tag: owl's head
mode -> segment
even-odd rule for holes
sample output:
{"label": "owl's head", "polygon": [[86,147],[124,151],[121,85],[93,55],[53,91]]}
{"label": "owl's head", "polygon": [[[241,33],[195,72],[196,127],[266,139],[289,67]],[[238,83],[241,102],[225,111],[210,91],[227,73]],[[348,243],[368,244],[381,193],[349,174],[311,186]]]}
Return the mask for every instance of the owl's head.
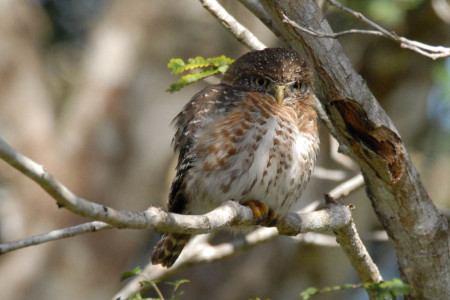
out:
{"label": "owl's head", "polygon": [[305,98],[313,93],[313,76],[312,71],[305,60],[294,50],[283,48],[267,48],[263,50],[250,52],[237,59],[229,68],[222,79],[222,83],[255,91],[268,94],[274,97],[280,105],[284,100]]}

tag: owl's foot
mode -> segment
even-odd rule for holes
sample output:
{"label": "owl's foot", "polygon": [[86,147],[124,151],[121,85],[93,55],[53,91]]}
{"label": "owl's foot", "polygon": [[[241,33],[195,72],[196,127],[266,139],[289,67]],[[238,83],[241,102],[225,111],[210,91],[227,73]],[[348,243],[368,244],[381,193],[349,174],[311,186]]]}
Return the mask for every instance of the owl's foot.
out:
{"label": "owl's foot", "polygon": [[258,201],[254,200],[250,200],[243,203],[242,204],[249,207],[252,210],[254,217],[259,225],[270,227],[275,226],[278,218],[273,211],[273,210],[264,204]]}

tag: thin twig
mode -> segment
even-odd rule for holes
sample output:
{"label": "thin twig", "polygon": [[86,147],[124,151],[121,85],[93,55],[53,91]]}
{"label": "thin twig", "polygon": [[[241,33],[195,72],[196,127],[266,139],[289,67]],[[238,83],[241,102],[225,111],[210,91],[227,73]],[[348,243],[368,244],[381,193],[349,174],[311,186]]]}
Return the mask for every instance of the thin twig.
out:
{"label": "thin twig", "polygon": [[165,299],[162,294],[161,292],[154,281],[150,281],[151,286],[152,286],[160,298],[160,300],[165,300]]}
{"label": "thin twig", "polygon": [[364,180],[362,174],[359,174],[355,176],[344,182],[331,190],[328,194],[330,196],[334,199],[341,199],[341,198],[346,196],[350,193],[363,186],[364,184]]}
{"label": "thin twig", "polygon": [[150,281],[164,278],[176,273],[185,268],[194,265],[213,262],[237,255],[254,247],[262,243],[268,242],[278,236],[278,231],[274,228],[260,228],[242,237],[229,242],[216,245],[212,245],[208,243],[208,236],[204,235],[196,236],[185,248],[178,259],[172,267],[167,269],[159,265],[148,264],[140,275],[134,278],[123,287],[115,296],[110,299],[114,300],[123,300],[139,292],[144,292],[148,287],[142,287],[139,283],[145,280]]}
{"label": "thin twig", "polygon": [[325,167],[316,166],[312,175],[315,179],[316,178],[323,180],[338,181],[344,180],[347,176],[346,172],[342,170],[335,170],[324,168]]}
{"label": "thin twig", "polygon": [[208,10],[211,14],[219,20],[222,25],[236,37],[236,39],[252,50],[261,50],[267,47],[263,43],[259,41],[257,37],[252,34],[247,28],[242,25],[221,6],[217,1],[213,0],[200,0],[204,8]]}
{"label": "thin twig", "polygon": [[[271,22],[271,18],[267,13],[259,0],[239,0],[242,5],[243,5],[256,16],[260,19],[265,21],[262,23]],[[272,23],[273,27],[271,29],[274,34],[279,38],[281,38],[281,33],[279,29]]]}
{"label": "thin twig", "polygon": [[348,153],[349,151],[347,147],[343,148],[341,144],[337,141],[335,137],[330,134],[329,136],[330,144],[330,155],[333,160],[342,166],[346,168],[351,170],[355,170],[359,169],[358,165],[347,155],[343,153]]}
{"label": "thin twig", "polygon": [[354,34],[368,34],[372,35],[383,36],[383,33],[375,30],[370,30],[352,29],[339,32],[335,33],[327,33],[329,34],[321,33],[317,32],[301,26],[288,18],[287,16],[283,14],[283,21],[300,30],[313,36],[321,38],[337,38],[345,35]]}
{"label": "thin twig", "polygon": [[304,27],[291,20],[283,13],[283,22],[287,23],[295,28],[318,38],[337,38],[345,35],[354,34],[366,34],[386,37],[399,44],[403,48],[411,50],[432,59],[436,59],[450,56],[450,48],[439,46],[433,46],[399,36],[395,33],[388,30],[379,25],[368,18],[361,13],[353,10],[334,0],[326,0],[332,5],[353,16],[363,21],[363,22],[376,29],[377,30],[372,30],[352,29],[334,33],[321,33]]}
{"label": "thin twig", "polygon": [[112,229],[114,227],[104,222],[94,221],[70,227],[51,231],[46,233],[33,236],[23,239],[11,242],[8,242],[0,244],[0,255],[5,253],[23,248],[41,244],[48,242],[71,237],[79,235],[90,232],[95,232],[108,229]]}
{"label": "thin twig", "polygon": [[432,59],[436,59],[450,56],[450,48],[439,46],[435,46],[427,45],[423,43],[415,41],[402,37],[398,36],[397,34],[386,29],[381,26],[368,18],[361,13],[353,10],[334,0],[327,0],[330,4],[355,17],[361,20],[365,23],[374,28],[378,31],[382,33],[383,36],[388,38],[396,42],[403,48],[409,49]]}

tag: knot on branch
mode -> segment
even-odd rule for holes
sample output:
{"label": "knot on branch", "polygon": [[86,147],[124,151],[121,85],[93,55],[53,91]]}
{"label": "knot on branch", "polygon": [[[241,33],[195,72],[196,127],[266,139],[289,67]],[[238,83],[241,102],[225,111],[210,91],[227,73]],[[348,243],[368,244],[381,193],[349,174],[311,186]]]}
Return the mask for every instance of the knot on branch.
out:
{"label": "knot on branch", "polygon": [[[366,112],[359,103],[353,100],[345,99],[347,100],[335,100],[330,103],[330,110],[339,114],[347,130],[344,135],[350,135],[351,139],[349,139],[350,146],[355,154],[372,166],[382,178],[386,178],[382,173],[388,173],[388,180],[394,183],[398,182],[404,173],[406,165],[401,140],[395,132],[384,126],[377,126],[374,122],[369,119]],[[387,170],[383,167],[379,166],[386,166]]]}

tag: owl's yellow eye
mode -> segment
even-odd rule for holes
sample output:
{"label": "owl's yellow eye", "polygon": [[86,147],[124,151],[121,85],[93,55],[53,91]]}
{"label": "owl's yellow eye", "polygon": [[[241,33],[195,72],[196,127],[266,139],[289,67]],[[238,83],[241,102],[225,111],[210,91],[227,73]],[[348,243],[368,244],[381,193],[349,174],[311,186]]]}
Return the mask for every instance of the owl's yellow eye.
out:
{"label": "owl's yellow eye", "polygon": [[257,77],[254,81],[257,86],[266,86],[268,84],[268,80],[262,77]]}
{"label": "owl's yellow eye", "polygon": [[301,81],[298,81],[294,83],[293,86],[294,89],[301,90],[301,91],[305,89],[306,88],[306,84],[305,83]]}

